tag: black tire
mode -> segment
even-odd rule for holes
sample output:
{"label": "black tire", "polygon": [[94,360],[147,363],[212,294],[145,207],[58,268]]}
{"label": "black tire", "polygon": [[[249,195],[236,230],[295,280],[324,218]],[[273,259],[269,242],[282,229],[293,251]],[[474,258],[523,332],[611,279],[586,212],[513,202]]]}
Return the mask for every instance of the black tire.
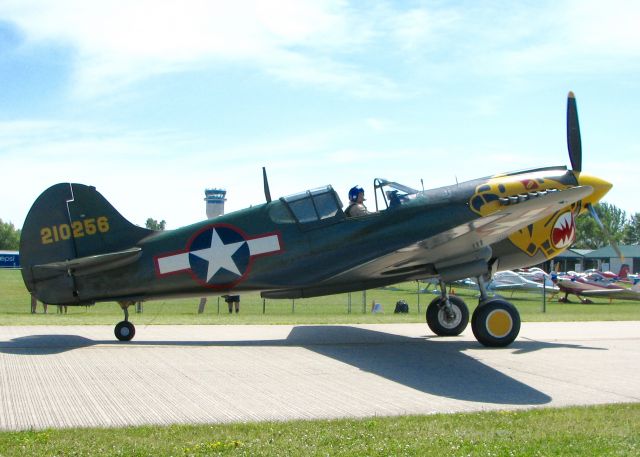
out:
{"label": "black tire", "polygon": [[518,310],[510,303],[504,300],[498,299],[494,299],[479,305],[474,312],[471,321],[472,331],[477,340],[483,345],[489,347],[504,347],[509,345],[515,340],[519,333],[521,322]]}
{"label": "black tire", "polygon": [[465,302],[460,298],[456,296],[450,296],[449,299],[454,314],[453,319],[449,319],[443,307],[444,303],[442,297],[435,298],[429,305],[426,312],[426,320],[429,327],[437,336],[456,336],[462,333],[467,326],[469,321],[469,311]]}
{"label": "black tire", "polygon": [[127,321],[120,321],[115,327],[114,332],[117,339],[121,341],[130,341],[135,335],[135,326],[131,322]]}

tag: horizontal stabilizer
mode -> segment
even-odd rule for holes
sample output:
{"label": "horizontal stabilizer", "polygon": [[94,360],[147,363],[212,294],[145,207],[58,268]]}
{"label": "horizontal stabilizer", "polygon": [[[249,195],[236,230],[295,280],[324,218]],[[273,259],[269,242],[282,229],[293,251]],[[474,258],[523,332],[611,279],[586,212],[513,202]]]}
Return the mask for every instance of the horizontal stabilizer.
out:
{"label": "horizontal stabilizer", "polygon": [[109,253],[90,256],[63,261],[55,262],[33,266],[34,272],[39,270],[43,273],[47,271],[61,271],[66,272],[70,271],[77,275],[86,275],[104,271],[120,267],[134,262],[139,259],[142,253],[142,249],[137,247],[122,251]]}

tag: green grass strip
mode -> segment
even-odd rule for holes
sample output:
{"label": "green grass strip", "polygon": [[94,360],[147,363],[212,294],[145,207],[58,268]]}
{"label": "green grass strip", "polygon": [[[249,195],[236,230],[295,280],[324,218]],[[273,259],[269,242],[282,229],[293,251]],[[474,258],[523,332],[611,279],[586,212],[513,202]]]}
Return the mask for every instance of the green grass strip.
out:
{"label": "green grass strip", "polygon": [[[366,323],[396,323],[425,322],[426,307],[436,296],[430,290],[426,293],[418,293],[417,282],[405,282],[389,288],[376,289],[348,294],[343,294],[296,300],[262,300],[257,292],[242,294],[240,313],[230,315],[223,300],[218,297],[209,297],[204,314],[197,314],[199,298],[151,301],[144,303],[143,313],[137,313],[130,307],[130,320],[137,325],[172,324],[339,324]],[[56,306],[49,306],[45,315],[39,302],[36,315],[30,313],[30,297],[25,287],[19,270],[0,270],[0,325],[113,325],[123,319],[123,314],[116,302],[100,303],[93,306],[68,307],[66,314],[58,314]],[[640,301],[612,301],[605,299],[595,299],[596,304],[587,305],[579,304],[574,297],[571,304],[558,303],[557,298],[547,300],[545,313],[541,294],[523,292],[507,293],[503,296],[518,308],[523,321],[595,321],[640,320]],[[471,311],[477,306],[478,291],[455,287],[455,293],[465,300]],[[395,303],[402,299],[409,303],[410,310],[409,314],[394,314]],[[370,312],[373,299],[383,305],[384,314],[374,314]]]}
{"label": "green grass strip", "polygon": [[640,456],[640,404],[620,404],[589,407],[577,407],[509,412],[492,412],[346,420],[330,420],[202,425],[149,426],[120,429],[73,429],[13,432],[0,433],[0,456],[217,456],[527,456]]}

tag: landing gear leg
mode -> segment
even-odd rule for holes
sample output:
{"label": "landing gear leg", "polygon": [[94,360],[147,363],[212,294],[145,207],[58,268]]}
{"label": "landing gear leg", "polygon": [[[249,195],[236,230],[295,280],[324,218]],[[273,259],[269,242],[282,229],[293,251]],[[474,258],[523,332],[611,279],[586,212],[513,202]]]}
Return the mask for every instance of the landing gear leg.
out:
{"label": "landing gear leg", "polygon": [[129,318],[128,307],[134,304],[131,300],[126,302],[117,302],[120,306],[124,313],[124,321],[119,322],[115,327],[114,332],[117,339],[121,341],[130,341],[134,337],[135,333],[135,326],[127,319]]}
{"label": "landing gear leg", "polygon": [[471,321],[472,329],[474,335],[479,342],[485,346],[492,347],[505,347],[512,343],[518,335],[520,328],[520,316],[515,306],[505,300],[499,299],[489,299],[486,290],[485,277],[477,277],[480,290],[480,295],[479,304],[473,313]]}
{"label": "landing gear leg", "polygon": [[486,281],[484,276],[479,276],[476,278],[479,287],[480,293],[479,303],[480,305],[488,300],[488,296],[487,292]]}
{"label": "landing gear leg", "polygon": [[426,315],[426,319],[429,327],[437,336],[456,336],[463,332],[469,321],[469,314],[468,307],[462,299],[456,296],[448,296],[446,289],[446,284],[440,281],[441,296],[433,300],[427,308]]}

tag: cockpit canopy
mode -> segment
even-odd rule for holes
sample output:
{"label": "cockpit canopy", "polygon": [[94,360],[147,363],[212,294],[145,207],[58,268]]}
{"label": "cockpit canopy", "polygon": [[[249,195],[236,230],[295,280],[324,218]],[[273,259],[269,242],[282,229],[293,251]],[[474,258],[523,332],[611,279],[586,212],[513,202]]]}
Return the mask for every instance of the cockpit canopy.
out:
{"label": "cockpit canopy", "polygon": [[[389,208],[393,208],[402,204],[416,197],[419,191],[408,186],[403,185],[396,182],[389,181],[383,178],[376,178],[374,181],[374,186],[376,211],[380,211]],[[379,202],[378,194],[382,195]]]}
{"label": "cockpit canopy", "polygon": [[[280,198],[283,205],[277,205],[271,208],[270,214],[272,219],[278,223],[295,222],[308,229],[336,222],[344,218],[343,205],[338,195],[331,185],[308,190]],[[419,191],[407,186],[376,177],[374,181],[376,212],[400,205],[416,197]],[[379,201],[378,192],[382,195]]]}
{"label": "cockpit canopy", "polygon": [[335,217],[341,210],[342,204],[335,190],[330,186],[325,186],[284,197],[281,199],[289,209],[298,223],[310,223],[323,221]]}

